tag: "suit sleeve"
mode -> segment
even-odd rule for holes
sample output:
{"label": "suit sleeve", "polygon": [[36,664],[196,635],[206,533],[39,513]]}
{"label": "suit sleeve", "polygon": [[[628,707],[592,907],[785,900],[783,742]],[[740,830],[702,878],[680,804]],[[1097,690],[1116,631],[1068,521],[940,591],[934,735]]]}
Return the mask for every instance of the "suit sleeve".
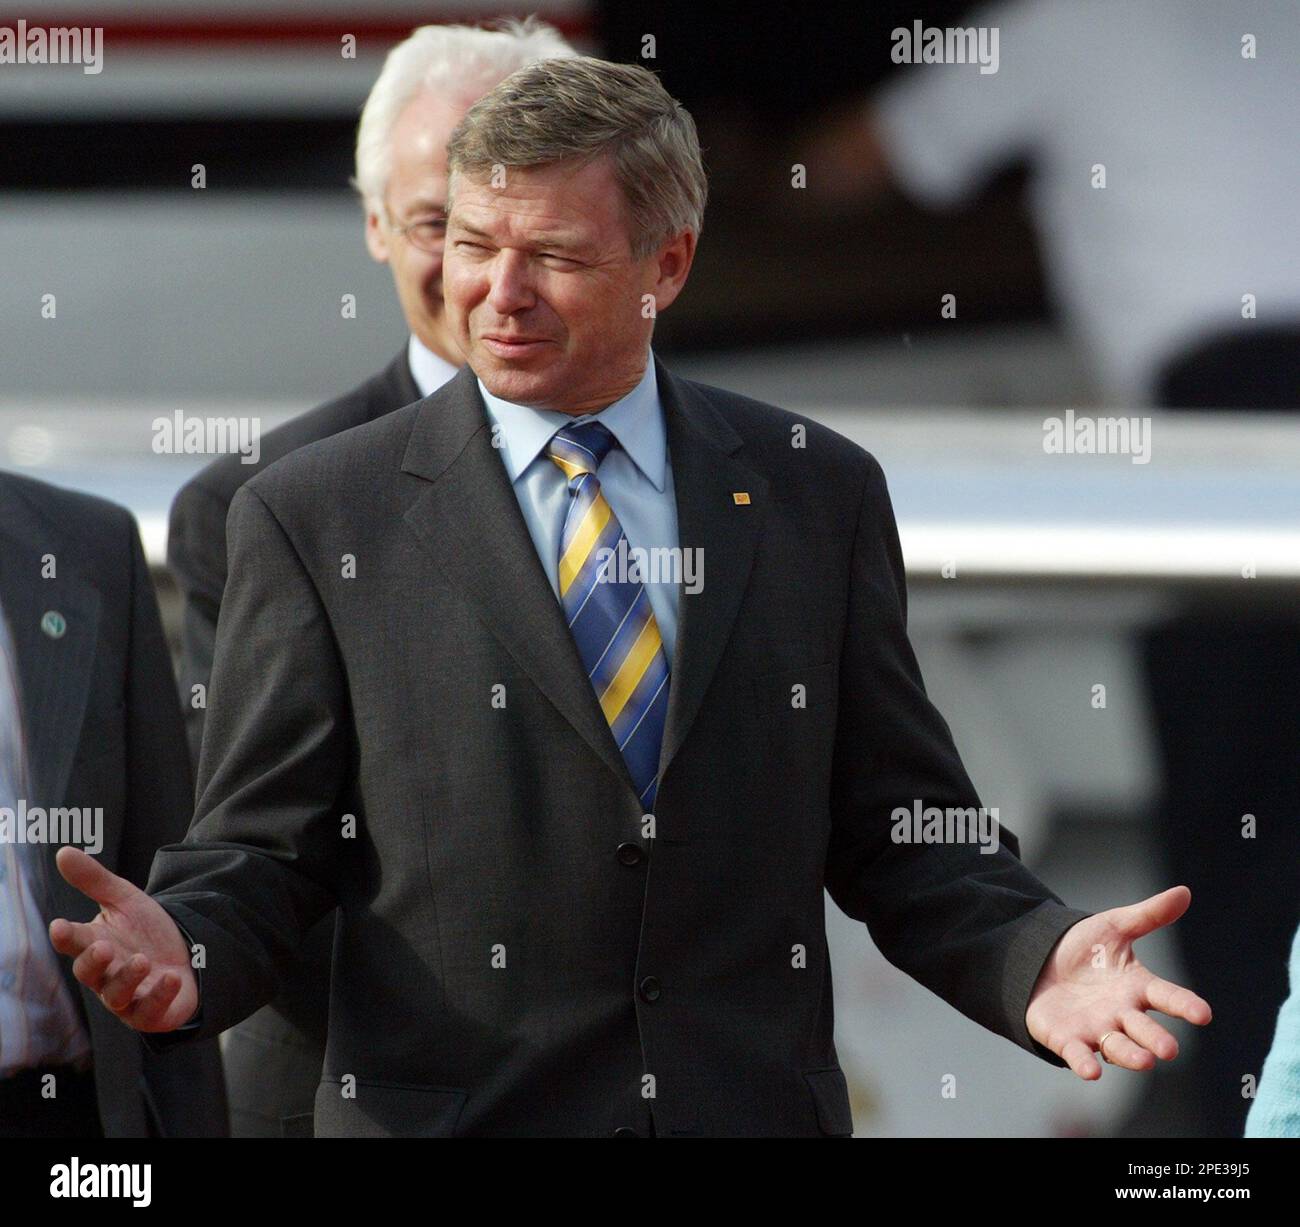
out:
{"label": "suit sleeve", "polygon": [[202,685],[206,691],[210,684],[218,617],[227,575],[226,533],[227,501],[195,479],[181,489],[170,512],[168,538],[168,566],[178,582],[183,601],[182,623],[181,694],[192,763],[198,764],[206,708],[193,706],[193,686]]}
{"label": "suit sleeve", "polygon": [[[162,630],[155,593],[134,522],[128,518],[129,588],[127,671],[125,692],[126,766],[125,819],[116,870],[138,886],[145,884],[156,849],[184,838],[193,812],[193,781],[169,653]],[[145,1044],[142,1054],[143,1085],[164,1136],[223,1137],[229,1133],[223,1071],[216,1039],[162,1055]]]}
{"label": "suit sleeve", "polygon": [[198,1037],[218,1034],[273,999],[283,977],[292,969],[304,933],[336,905],[342,802],[351,760],[350,719],[341,664],[326,613],[307,570],[278,520],[255,490],[245,486],[235,495],[228,518],[229,577],[218,623],[195,821],[185,842],[159,850],[148,889],[204,951]]}
{"label": "suit sleeve", "polygon": [[832,831],[827,859],[827,890],[844,913],[865,923],[876,945],[888,960],[975,1021],[1058,1067],[1066,1063],[1030,1037],[1025,1020],[1030,994],[1047,956],[1065,931],[1090,913],[1069,908],[1021,863],[1016,836],[1004,828],[996,852],[986,855],[977,843],[906,843],[893,838],[895,808],[912,812],[914,805],[979,809],[981,802],[965,771],[945,721],[928,698],[906,631],[906,594],[902,554],[884,475],[870,456],[853,549],[847,622],[841,660],[840,697],[832,789]]}

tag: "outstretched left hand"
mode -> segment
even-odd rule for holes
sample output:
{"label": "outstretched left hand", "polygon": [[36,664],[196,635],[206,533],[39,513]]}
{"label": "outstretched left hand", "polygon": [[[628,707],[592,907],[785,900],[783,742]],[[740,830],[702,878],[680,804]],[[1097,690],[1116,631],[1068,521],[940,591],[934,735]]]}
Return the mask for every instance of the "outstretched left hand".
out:
{"label": "outstretched left hand", "polygon": [[1156,1057],[1171,1061],[1178,1053],[1178,1043],[1164,1027],[1146,1014],[1149,1008],[1203,1026],[1213,1017],[1208,1003],[1193,992],[1153,974],[1135,955],[1132,948],[1137,939],[1177,920],[1189,907],[1191,891],[1178,885],[1138,903],[1101,912],[1075,924],[1061,936],[1039,975],[1025,1015],[1031,1037],[1061,1057],[1073,1072],[1085,1080],[1096,1080],[1103,1071],[1093,1052],[1097,1051],[1110,1063],[1141,1072],[1154,1067]]}

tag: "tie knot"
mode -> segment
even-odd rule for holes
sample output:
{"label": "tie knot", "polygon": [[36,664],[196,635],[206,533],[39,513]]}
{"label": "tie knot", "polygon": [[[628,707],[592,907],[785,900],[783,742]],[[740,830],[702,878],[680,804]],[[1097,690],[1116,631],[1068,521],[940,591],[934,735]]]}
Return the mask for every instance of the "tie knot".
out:
{"label": "tie knot", "polygon": [[551,439],[546,449],[549,456],[562,470],[570,481],[581,475],[594,474],[609,451],[617,445],[615,437],[600,421],[590,421],[579,425],[562,427]]}

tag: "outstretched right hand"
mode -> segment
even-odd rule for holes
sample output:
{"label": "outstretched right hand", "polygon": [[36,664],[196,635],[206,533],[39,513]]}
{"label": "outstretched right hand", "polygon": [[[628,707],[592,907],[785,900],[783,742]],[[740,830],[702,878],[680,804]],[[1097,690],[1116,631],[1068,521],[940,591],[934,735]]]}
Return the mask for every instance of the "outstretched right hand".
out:
{"label": "outstretched right hand", "polygon": [[191,965],[191,950],[179,927],[160,904],[125,878],[117,876],[80,849],[70,846],[59,849],[55,864],[67,882],[100,906],[100,912],[89,924],[56,919],[49,924],[49,937],[56,951],[74,958],[73,971],[78,981],[97,993],[105,1008],[139,1032],[167,1032],[183,1025],[197,1012],[199,1001],[197,980]]}

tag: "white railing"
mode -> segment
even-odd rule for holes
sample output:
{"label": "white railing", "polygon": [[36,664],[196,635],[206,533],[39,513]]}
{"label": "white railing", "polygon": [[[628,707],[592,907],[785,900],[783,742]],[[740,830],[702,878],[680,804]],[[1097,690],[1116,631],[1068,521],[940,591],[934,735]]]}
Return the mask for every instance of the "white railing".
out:
{"label": "white railing", "polygon": [[[871,451],[885,467],[910,577],[921,582],[950,576],[989,582],[1119,580],[1158,584],[1179,580],[1239,582],[1249,573],[1263,584],[1300,581],[1300,420],[1285,414],[1158,413],[1145,416],[1150,443],[1150,461],[1137,464],[1133,455],[1052,454],[1044,450],[1044,423],[1062,411],[821,409],[808,403],[789,407],[824,422]],[[195,419],[254,418],[264,434],[303,406],[264,402],[112,403],[97,405],[0,401],[0,466],[122,502],[136,514],[151,562],[161,563],[165,552],[167,511],[177,490],[213,456],[154,453],[155,423],[178,412]]]}

